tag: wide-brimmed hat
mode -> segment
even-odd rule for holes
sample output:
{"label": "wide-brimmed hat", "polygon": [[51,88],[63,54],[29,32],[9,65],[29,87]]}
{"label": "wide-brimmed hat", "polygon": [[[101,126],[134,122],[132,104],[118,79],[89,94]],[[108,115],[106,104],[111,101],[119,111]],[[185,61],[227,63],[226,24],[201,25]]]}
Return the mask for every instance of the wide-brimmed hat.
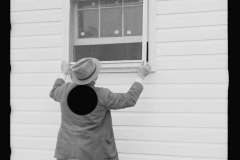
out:
{"label": "wide-brimmed hat", "polygon": [[101,64],[99,60],[95,58],[91,57],[87,57],[79,60],[73,65],[71,66],[70,73],[72,77],[72,81],[77,84],[82,85],[88,84],[89,83],[95,79],[98,75],[101,69]]}

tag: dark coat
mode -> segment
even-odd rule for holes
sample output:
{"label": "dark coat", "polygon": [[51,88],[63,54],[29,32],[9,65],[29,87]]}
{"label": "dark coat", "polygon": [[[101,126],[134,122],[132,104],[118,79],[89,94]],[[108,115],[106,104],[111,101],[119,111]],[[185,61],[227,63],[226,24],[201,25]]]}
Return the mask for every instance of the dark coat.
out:
{"label": "dark coat", "polygon": [[[94,86],[94,83],[87,85],[90,87],[96,92],[98,99],[97,105],[95,109],[90,113],[86,115],[78,115],[71,111],[68,106],[67,99],[69,93],[77,84],[68,82],[67,84],[63,79],[58,78],[55,82],[53,87],[50,93],[50,97],[54,99],[55,101],[60,102],[61,108],[61,123],[58,135],[55,153],[54,157],[60,159],[83,160],[118,160],[118,154],[117,150],[113,131],[111,113],[110,109],[121,109],[129,107],[133,107],[136,103],[143,89],[143,85],[135,81],[127,93],[112,93],[109,89],[105,88],[99,88]],[[81,97],[79,100],[79,106],[81,106]]]}

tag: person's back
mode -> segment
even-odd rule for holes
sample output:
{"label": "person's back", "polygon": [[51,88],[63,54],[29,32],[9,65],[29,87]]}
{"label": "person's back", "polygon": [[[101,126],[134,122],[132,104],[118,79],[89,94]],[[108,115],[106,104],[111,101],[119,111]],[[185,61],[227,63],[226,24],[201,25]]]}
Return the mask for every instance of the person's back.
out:
{"label": "person's back", "polygon": [[[143,89],[141,82],[150,72],[150,67],[146,66],[141,66],[139,70],[138,77],[127,93],[112,93],[109,89],[96,87],[94,86],[98,73],[88,81],[84,82],[86,84],[76,84],[81,82],[73,80],[75,75],[71,70],[71,77],[74,82],[65,83],[63,79],[60,78],[56,80],[53,88],[50,93],[50,97],[59,102],[61,107],[61,125],[59,130],[57,143],[54,158],[66,160],[68,159],[81,160],[98,160],[105,159],[118,160],[118,155],[112,126],[111,109],[121,109],[129,107],[133,107],[136,103]],[[86,114],[78,113],[74,111],[74,107],[79,111],[79,110],[90,107],[88,102],[93,101],[92,97],[87,97],[83,94],[88,90],[93,90],[97,98],[96,105],[90,113]],[[76,88],[80,89],[76,91],[78,97],[73,107],[73,105],[69,102],[70,96]],[[66,73],[67,64],[63,62],[62,65],[63,72]],[[85,60],[85,64],[89,59]]]}

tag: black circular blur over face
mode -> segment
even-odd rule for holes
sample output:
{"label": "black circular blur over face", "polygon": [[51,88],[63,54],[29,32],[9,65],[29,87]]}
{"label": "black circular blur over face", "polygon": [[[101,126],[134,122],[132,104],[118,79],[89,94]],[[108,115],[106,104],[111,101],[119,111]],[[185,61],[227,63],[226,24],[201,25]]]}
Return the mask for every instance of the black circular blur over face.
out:
{"label": "black circular blur over face", "polygon": [[97,95],[94,90],[90,87],[85,85],[79,85],[72,89],[69,94],[67,100],[68,105],[71,111],[78,115],[86,115],[90,113],[96,108],[98,100]]}

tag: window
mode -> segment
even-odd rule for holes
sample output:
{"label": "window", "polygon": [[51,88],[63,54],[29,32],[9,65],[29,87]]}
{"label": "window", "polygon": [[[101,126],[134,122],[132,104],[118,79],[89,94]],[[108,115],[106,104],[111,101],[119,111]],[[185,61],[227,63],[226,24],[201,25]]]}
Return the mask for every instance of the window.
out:
{"label": "window", "polygon": [[[64,25],[64,32],[63,40],[65,51],[68,51],[69,55],[64,54],[65,59],[70,59],[71,64],[73,64],[78,60],[84,57],[94,57],[100,60],[103,65],[103,68],[124,68],[130,71],[139,66],[142,60],[148,60],[149,56],[147,53],[148,49],[148,39],[149,35],[148,31],[149,23],[148,16],[149,0],[71,0],[72,3],[68,2],[63,3]],[[67,45],[64,43],[67,42]]]}

